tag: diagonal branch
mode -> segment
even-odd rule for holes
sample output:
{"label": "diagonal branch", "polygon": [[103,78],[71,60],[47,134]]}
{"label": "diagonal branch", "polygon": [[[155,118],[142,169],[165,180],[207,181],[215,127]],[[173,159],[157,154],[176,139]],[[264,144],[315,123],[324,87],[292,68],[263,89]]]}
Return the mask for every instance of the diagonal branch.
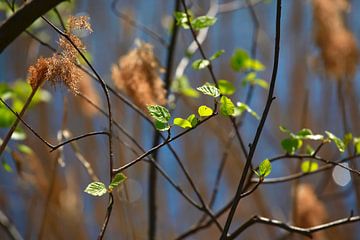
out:
{"label": "diagonal branch", "polygon": [[66,0],[33,0],[26,3],[16,12],[3,23],[0,27],[0,53],[18,36],[24,31],[38,18],[53,8],[57,5]]}

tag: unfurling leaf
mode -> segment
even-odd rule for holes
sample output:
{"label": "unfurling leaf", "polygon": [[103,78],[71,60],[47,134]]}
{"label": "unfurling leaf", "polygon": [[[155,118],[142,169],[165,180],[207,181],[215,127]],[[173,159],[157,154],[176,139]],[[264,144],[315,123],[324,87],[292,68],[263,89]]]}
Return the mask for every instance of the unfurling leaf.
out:
{"label": "unfurling leaf", "polygon": [[127,179],[127,177],[122,173],[117,173],[113,178],[110,184],[109,185],[109,191],[111,191]]}
{"label": "unfurling leaf", "polygon": [[163,123],[167,123],[170,120],[171,116],[169,112],[166,108],[159,105],[148,105],[147,108],[151,117],[152,117],[156,120]]}
{"label": "unfurling leaf", "polygon": [[105,184],[101,182],[93,182],[89,184],[84,191],[85,192],[91,195],[96,196],[101,196],[107,193],[107,190]]}
{"label": "unfurling leaf", "polygon": [[235,112],[235,106],[231,100],[225,96],[222,96],[220,100],[220,111],[222,115],[227,116],[232,116]]}
{"label": "unfurling leaf", "polygon": [[267,176],[271,173],[272,169],[271,162],[270,163],[269,159],[266,159],[260,163],[259,168],[258,175],[262,177],[266,177]]}
{"label": "unfurling leaf", "polygon": [[207,117],[212,115],[213,114],[213,110],[211,108],[204,105],[200,106],[198,109],[198,113],[200,117]]}
{"label": "unfurling leaf", "polygon": [[211,56],[210,59],[212,61],[216,59],[221,56],[221,55],[225,53],[225,50],[220,50],[218,51]]}
{"label": "unfurling leaf", "polygon": [[192,64],[192,68],[196,70],[200,70],[206,68],[208,65],[209,67],[210,62],[209,60],[203,59],[197,59],[199,60],[195,60]]}
{"label": "unfurling leaf", "polygon": [[335,135],[328,131],[325,131],[325,132],[328,136],[329,139],[334,142],[340,152],[344,152],[345,150],[345,145],[343,141],[339,138],[335,136]]}
{"label": "unfurling leaf", "polygon": [[220,94],[219,88],[218,90],[215,86],[214,86],[208,83],[207,83],[202,86],[197,88],[197,90],[203,93],[203,94],[211,96],[215,98],[219,96]]}
{"label": "unfurling leaf", "polygon": [[180,118],[175,118],[173,122],[174,124],[174,125],[178,126],[182,128],[192,128],[192,126],[191,122],[186,119]]}
{"label": "unfurling leaf", "polygon": [[217,18],[216,17],[206,16],[199,16],[191,21],[191,24],[195,31],[196,30],[201,30],[201,29],[209,27],[215,24],[217,20]]}

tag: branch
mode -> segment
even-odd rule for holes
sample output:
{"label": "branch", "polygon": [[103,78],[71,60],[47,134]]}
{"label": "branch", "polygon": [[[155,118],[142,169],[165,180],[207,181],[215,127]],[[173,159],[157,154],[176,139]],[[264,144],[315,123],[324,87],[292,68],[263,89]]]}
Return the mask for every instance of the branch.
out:
{"label": "branch", "polygon": [[229,236],[228,239],[234,239],[249,227],[256,223],[257,223],[274,226],[281,228],[291,233],[297,233],[303,235],[307,237],[312,238],[312,234],[316,232],[342,225],[355,222],[360,221],[360,216],[357,216],[345,218],[337,220],[324,224],[313,227],[307,228],[303,228],[287,224],[278,220],[271,219],[259,216],[254,216],[246,222],[236,230],[235,229],[234,233]]}
{"label": "branch", "polygon": [[28,2],[27,2],[20,8],[0,26],[0,53],[18,36],[24,31],[38,18],[53,8],[57,5],[66,0],[33,0]]}

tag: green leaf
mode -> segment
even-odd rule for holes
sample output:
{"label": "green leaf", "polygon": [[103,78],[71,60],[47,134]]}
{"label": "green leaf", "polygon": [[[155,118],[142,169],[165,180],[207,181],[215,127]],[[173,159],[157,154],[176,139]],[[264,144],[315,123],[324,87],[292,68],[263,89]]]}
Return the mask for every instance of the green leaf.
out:
{"label": "green leaf", "polygon": [[180,127],[185,129],[186,128],[192,128],[192,126],[191,122],[186,119],[180,118],[175,118],[173,122],[175,126],[176,125]]}
{"label": "green leaf", "polygon": [[214,86],[208,83],[207,83],[202,86],[197,88],[197,90],[203,93],[203,94],[211,96],[215,98],[219,96],[220,94],[220,90],[218,89]]}
{"label": "green leaf", "polygon": [[347,133],[346,135],[345,133],[343,140],[345,147],[346,148],[350,143],[353,139],[353,137],[352,133]]}
{"label": "green leaf", "polygon": [[241,49],[237,48],[231,57],[230,60],[230,64],[233,70],[237,72],[244,70],[245,66],[245,62],[249,59],[249,55],[248,54],[245,50]]}
{"label": "green leaf", "polygon": [[217,18],[216,17],[204,16],[199,16],[191,21],[191,24],[194,30],[201,30],[201,29],[209,27],[215,24],[217,20]]}
{"label": "green leaf", "polygon": [[305,150],[306,154],[311,155],[312,155],[316,152],[315,151],[310,145],[306,145],[306,149]]}
{"label": "green leaf", "polygon": [[187,119],[191,124],[192,127],[195,127],[198,123],[199,121],[195,115],[196,114],[193,114],[189,115]]}
{"label": "green leaf", "polygon": [[232,116],[235,112],[235,106],[232,101],[228,97],[224,96],[222,96],[220,100],[220,111],[222,115],[227,116]]}
{"label": "green leaf", "polygon": [[279,130],[284,133],[291,134],[291,131],[285,127],[283,126],[279,126]]}
{"label": "green leaf", "polygon": [[360,154],[360,138],[355,138],[357,137],[353,138],[353,142],[355,149],[355,154]]}
{"label": "green leaf", "polygon": [[267,176],[271,173],[272,169],[271,162],[270,163],[269,159],[266,159],[260,163],[259,168],[258,175],[262,177],[266,177]]}
{"label": "green leaf", "polygon": [[171,88],[173,92],[182,94],[186,96],[195,98],[199,97],[199,93],[193,88],[191,86],[187,77],[186,76],[182,76],[177,78],[173,82]]}
{"label": "green leaf", "polygon": [[335,136],[335,135],[328,131],[325,131],[325,132],[330,140],[331,140],[335,143],[337,147],[340,152],[344,152],[345,150],[345,145],[343,141],[339,138]]}
{"label": "green leaf", "polygon": [[265,70],[265,66],[258,60],[253,59],[249,58],[245,60],[244,64],[244,68],[248,70],[261,71]]}
{"label": "green leaf", "polygon": [[324,136],[319,134],[313,134],[311,130],[306,128],[303,128],[305,129],[301,129],[297,134],[295,134],[297,138],[302,139],[317,140],[315,141],[319,140],[323,140]]}
{"label": "green leaf", "polygon": [[105,184],[101,182],[93,182],[89,184],[84,191],[85,192],[91,195],[96,196],[101,196],[107,193],[107,190]]}
{"label": "green leaf", "polygon": [[281,145],[286,152],[291,155],[293,155],[302,145],[303,141],[299,139],[293,138],[287,138],[281,141]]}
{"label": "green leaf", "polygon": [[200,117],[207,117],[212,115],[213,114],[213,110],[211,108],[204,105],[200,106],[198,109],[198,113]]}
{"label": "green leaf", "polygon": [[257,74],[255,72],[251,72],[247,74],[243,80],[242,83],[244,86],[249,83],[249,84],[253,85],[257,85],[265,89],[267,89],[269,88],[269,84],[264,80],[259,78],[257,78]]}
{"label": "green leaf", "polygon": [[152,117],[156,120],[163,123],[167,123],[170,120],[171,116],[169,112],[166,108],[159,105],[148,105],[147,108],[151,116]]}
{"label": "green leaf", "polygon": [[[175,12],[174,15],[176,20],[176,24],[179,26],[183,27],[185,29],[189,29],[188,18],[185,12]],[[191,20],[191,17],[190,18]]]}
{"label": "green leaf", "polygon": [[317,170],[318,168],[318,163],[316,162],[310,161],[306,160],[308,161],[303,161],[301,165],[301,168],[302,172],[306,173],[311,172],[313,172]]}
{"label": "green leaf", "polygon": [[16,118],[13,113],[8,110],[9,109],[2,108],[1,103],[0,104],[0,128],[7,128],[11,126],[16,119]]}
{"label": "green leaf", "polygon": [[162,131],[166,131],[170,129],[170,125],[168,123],[164,123],[157,120],[155,122],[155,126],[157,130]]}
{"label": "green leaf", "polygon": [[221,56],[221,55],[225,53],[225,50],[220,50],[215,53],[210,57],[210,61],[212,61],[216,59]]}
{"label": "green leaf", "polygon": [[246,104],[241,102],[237,102],[237,106],[235,107],[235,111],[233,115],[234,117],[239,116],[245,111],[252,115],[252,116],[258,120],[260,120],[260,118],[258,114],[254,111]]}
{"label": "green leaf", "polygon": [[33,152],[33,150],[28,146],[24,144],[19,144],[18,143],[17,148],[21,153],[26,154],[32,154]]}
{"label": "green leaf", "polygon": [[5,171],[11,173],[13,172],[13,170],[9,164],[4,160],[2,161],[1,162],[2,166]]}
{"label": "green leaf", "polygon": [[236,89],[234,85],[230,82],[226,80],[219,80],[218,83],[219,89],[221,94],[226,95],[231,95],[235,93]]}
{"label": "green leaf", "polygon": [[209,60],[203,59],[197,59],[199,60],[195,60],[192,64],[192,68],[196,70],[200,70],[206,68],[208,65],[209,67],[210,62]]}
{"label": "green leaf", "polygon": [[111,182],[108,187],[110,192],[119,185],[127,179],[127,177],[122,173],[117,173],[113,178]]}

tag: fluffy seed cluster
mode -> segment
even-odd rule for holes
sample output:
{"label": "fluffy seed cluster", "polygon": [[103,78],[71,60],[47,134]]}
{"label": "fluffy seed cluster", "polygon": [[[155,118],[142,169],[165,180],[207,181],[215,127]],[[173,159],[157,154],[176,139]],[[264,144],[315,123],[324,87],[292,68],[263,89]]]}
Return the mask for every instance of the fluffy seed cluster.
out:
{"label": "fluffy seed cluster", "polygon": [[[296,189],[296,202],[297,204],[296,208],[297,216],[295,220],[295,223],[297,226],[307,228],[322,224],[324,223],[327,217],[326,210],[324,205],[317,197],[313,187],[308,184],[300,184]],[[314,234],[314,239],[323,239],[324,236],[322,232],[317,232],[319,233]]]}
{"label": "fluffy seed cluster", "polygon": [[124,56],[119,59],[118,64],[112,65],[112,78],[116,87],[122,90],[133,99],[136,105],[144,109],[149,104],[157,104],[162,105],[166,104],[166,91],[163,87],[163,83],[159,75],[161,68],[154,54],[152,45],[145,43],[139,43],[137,48],[133,49]]}
{"label": "fluffy seed cluster", "polygon": [[359,59],[359,52],[355,38],[345,25],[344,19],[344,15],[348,10],[350,6],[347,0],[312,0],[314,20],[314,32],[316,44],[317,44],[321,51],[321,58],[325,68],[326,73],[336,79],[347,78],[352,78],[356,70],[356,66]]}
{"label": "fluffy seed cluster", "polygon": [[[48,81],[55,85],[59,83],[63,84],[75,93],[77,92],[77,84],[82,74],[75,64],[77,60],[78,54],[76,49],[65,37],[61,36],[59,42],[60,52],[55,53],[50,57],[46,58],[40,57],[35,64],[29,67],[28,72],[28,81],[32,88],[34,89],[40,86],[43,82]],[[82,29],[92,32],[91,28],[88,22],[88,17],[70,17],[68,21],[68,29],[66,33],[67,35],[79,50],[84,51],[85,47],[81,40],[72,32],[76,29]]]}

